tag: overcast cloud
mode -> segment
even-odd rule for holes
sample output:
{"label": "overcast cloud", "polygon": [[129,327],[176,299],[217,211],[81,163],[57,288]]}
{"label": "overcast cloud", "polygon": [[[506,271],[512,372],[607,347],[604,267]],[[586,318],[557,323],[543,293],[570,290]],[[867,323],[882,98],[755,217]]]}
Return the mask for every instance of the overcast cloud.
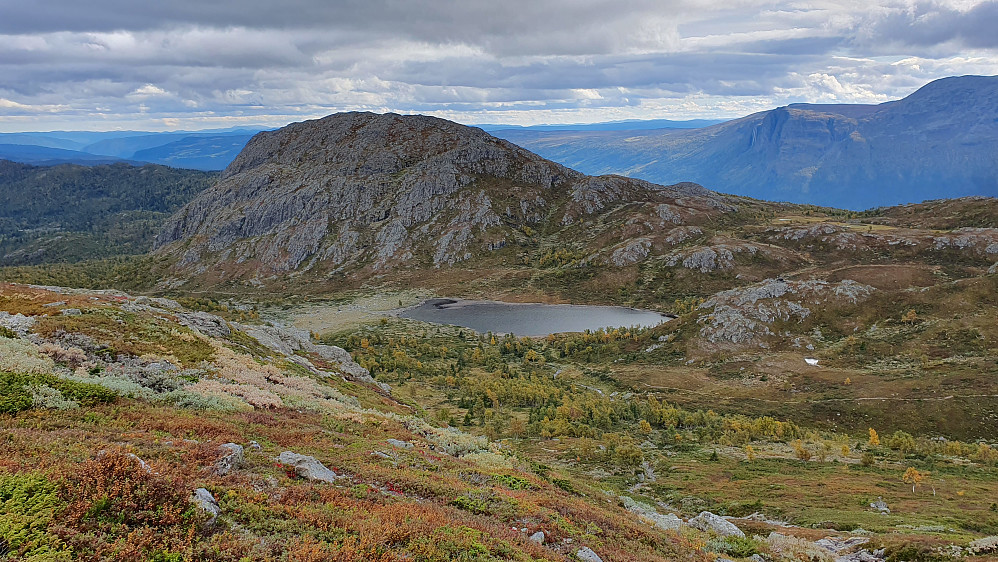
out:
{"label": "overcast cloud", "polygon": [[998,1],[950,0],[940,2],[689,0],[610,1],[584,0],[425,1],[421,0],[273,0],[137,2],[133,0],[0,0],[0,131],[68,129],[193,129],[250,125],[278,125],[346,110],[420,112],[471,123],[571,123],[627,119],[732,117],[793,102],[877,103],[905,96],[932,79],[953,75],[998,73]]}

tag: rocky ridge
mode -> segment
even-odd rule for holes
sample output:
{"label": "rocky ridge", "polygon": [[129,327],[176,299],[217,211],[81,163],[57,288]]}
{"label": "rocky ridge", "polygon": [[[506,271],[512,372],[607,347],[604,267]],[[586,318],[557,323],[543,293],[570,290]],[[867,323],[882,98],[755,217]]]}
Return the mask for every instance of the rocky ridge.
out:
{"label": "rocky ridge", "polygon": [[[346,274],[363,278],[399,268],[442,268],[478,258],[511,257],[509,247],[532,236],[553,233],[563,243],[606,263],[630,263],[672,246],[669,241],[687,236],[690,226],[735,209],[731,201],[696,184],[682,183],[666,187],[618,176],[586,176],[476,129],[432,117],[343,113],[258,134],[224,172],[218,184],[202,194],[169,220],[155,242],[159,253],[176,259],[175,273],[223,280],[242,279],[256,284],[273,277],[305,273]],[[618,243],[625,246],[603,257],[599,252]]]}

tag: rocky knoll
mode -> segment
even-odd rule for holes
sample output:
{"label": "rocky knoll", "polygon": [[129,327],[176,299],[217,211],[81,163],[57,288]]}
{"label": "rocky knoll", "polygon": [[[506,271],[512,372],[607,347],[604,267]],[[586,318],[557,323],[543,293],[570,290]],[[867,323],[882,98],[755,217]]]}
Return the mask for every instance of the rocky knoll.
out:
{"label": "rocky knoll", "polygon": [[[668,239],[674,229],[697,224],[733,208],[727,199],[692,183],[665,187],[639,180],[613,176],[590,177],[547,160],[478,129],[431,117],[345,113],[257,134],[223,174],[219,182],[172,217],[156,240],[157,251],[174,259],[176,272],[217,281],[239,280],[253,282],[307,271],[316,275],[344,274],[362,279],[394,268],[438,268],[472,260],[509,264],[517,258],[512,245],[535,236],[550,236],[559,244],[604,262],[633,261],[671,247]],[[602,255],[598,252],[643,237],[636,248]]]}

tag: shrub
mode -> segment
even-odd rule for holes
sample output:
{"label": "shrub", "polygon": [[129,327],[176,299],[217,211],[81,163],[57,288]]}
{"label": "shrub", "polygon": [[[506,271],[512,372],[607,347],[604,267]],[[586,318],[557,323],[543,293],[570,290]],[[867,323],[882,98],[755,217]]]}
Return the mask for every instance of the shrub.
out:
{"label": "shrub", "polygon": [[66,399],[60,391],[47,385],[42,384],[40,385],[33,385],[27,388],[32,396],[33,406],[37,408],[43,408],[65,410],[79,408],[79,404],[73,400]]}
{"label": "shrub", "polygon": [[66,505],[59,497],[57,485],[51,482],[43,476],[31,474],[0,474],[0,535],[6,543],[6,548],[16,557],[31,558],[44,556],[49,560],[69,559],[68,553],[59,538],[48,532],[49,526],[56,521],[56,514]]}
{"label": "shrub", "polygon": [[41,354],[36,346],[29,341],[4,337],[0,337],[0,371],[41,374],[51,372],[55,363],[48,357]]}

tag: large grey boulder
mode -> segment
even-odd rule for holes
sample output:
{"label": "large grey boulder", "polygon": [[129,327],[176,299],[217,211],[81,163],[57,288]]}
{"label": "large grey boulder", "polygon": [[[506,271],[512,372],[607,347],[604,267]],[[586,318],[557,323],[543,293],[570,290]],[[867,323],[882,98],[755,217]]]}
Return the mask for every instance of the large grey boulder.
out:
{"label": "large grey boulder", "polygon": [[346,478],[346,475],[340,475],[329,469],[314,457],[302,455],[290,451],[286,451],[279,454],[278,461],[281,463],[293,467],[299,476],[308,480],[333,483],[342,478]]}
{"label": "large grey boulder", "polygon": [[214,465],[214,470],[217,475],[223,476],[240,467],[244,461],[244,448],[240,445],[233,443],[227,443],[220,446],[220,449],[224,451],[223,455]]}
{"label": "large grey boulder", "polygon": [[212,525],[221,513],[221,508],[211,493],[206,488],[197,488],[193,493],[191,500],[195,504],[208,514],[211,515],[207,525]]}
{"label": "large grey boulder", "polygon": [[713,532],[720,536],[733,536],[743,538],[745,537],[744,533],[735,525],[722,517],[707,511],[703,511],[697,516],[688,521],[689,526],[707,532]]}
{"label": "large grey boulder", "polygon": [[603,562],[601,558],[591,549],[588,547],[584,547],[577,551],[576,556],[578,559],[584,562]]}

